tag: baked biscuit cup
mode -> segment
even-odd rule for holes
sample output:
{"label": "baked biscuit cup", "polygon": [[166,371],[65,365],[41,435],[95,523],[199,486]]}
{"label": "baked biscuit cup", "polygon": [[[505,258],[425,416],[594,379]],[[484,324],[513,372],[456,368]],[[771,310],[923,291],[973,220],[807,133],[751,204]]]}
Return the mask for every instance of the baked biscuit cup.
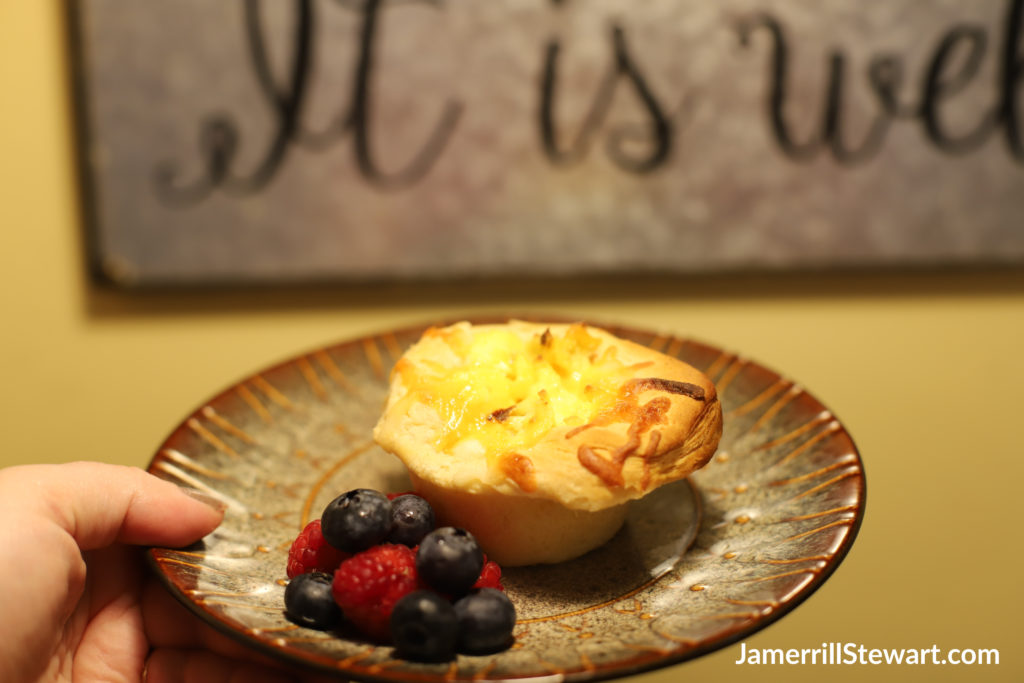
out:
{"label": "baked biscuit cup", "polygon": [[721,408],[712,382],[695,368],[651,349],[581,324],[549,324],[512,321],[506,324],[472,326],[468,322],[429,330],[396,364],[385,410],[374,431],[377,442],[405,462],[417,492],[430,501],[442,523],[466,528],[476,536],[488,556],[504,566],[560,562],[577,557],[609,540],[623,524],[629,503],[660,486],[682,478],[706,464],[717,448],[722,426]]}

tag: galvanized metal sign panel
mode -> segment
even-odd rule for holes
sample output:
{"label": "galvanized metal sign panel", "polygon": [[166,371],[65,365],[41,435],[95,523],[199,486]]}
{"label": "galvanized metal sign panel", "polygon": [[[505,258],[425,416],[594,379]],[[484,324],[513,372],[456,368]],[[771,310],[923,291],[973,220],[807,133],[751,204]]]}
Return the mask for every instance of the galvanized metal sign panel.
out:
{"label": "galvanized metal sign panel", "polygon": [[217,0],[82,0],[72,3],[86,189],[98,271],[125,285],[620,271],[694,271],[841,265],[1024,262],[1024,0],[818,0]]}

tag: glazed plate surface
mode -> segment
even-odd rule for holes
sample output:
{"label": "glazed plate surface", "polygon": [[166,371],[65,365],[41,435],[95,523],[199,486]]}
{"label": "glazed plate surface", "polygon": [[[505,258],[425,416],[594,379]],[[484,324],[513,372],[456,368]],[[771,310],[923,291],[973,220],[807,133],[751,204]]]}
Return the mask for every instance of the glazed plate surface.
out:
{"label": "glazed plate surface", "polygon": [[402,464],[374,444],[370,434],[382,407],[391,365],[426,326],[395,330],[318,349],[253,374],[200,406],[161,444],[148,469],[157,476],[204,491],[228,505],[224,523],[213,533],[189,549],[151,548],[150,564],[175,596],[208,623],[267,655],[344,678],[372,681],[428,681],[526,679],[555,676],[565,680],[616,678],[687,660],[750,636],[791,610],[827,580],[851,547],[864,514],[865,478],[858,451],[843,425],[802,386],[736,353],[689,340],[631,328],[602,325],[611,332],[681,359],[702,370],[716,382],[725,415],[724,434],[716,457],[688,480],[661,488],[633,506],[623,529],[608,544],[577,560],[559,565],[506,569],[503,582],[519,613],[513,648],[492,656],[463,656],[444,664],[417,664],[396,658],[390,647],[371,644],[349,629],[327,634],[295,626],[282,613],[286,557],[292,538],[337,495],[356,486],[403,492],[410,486]]}

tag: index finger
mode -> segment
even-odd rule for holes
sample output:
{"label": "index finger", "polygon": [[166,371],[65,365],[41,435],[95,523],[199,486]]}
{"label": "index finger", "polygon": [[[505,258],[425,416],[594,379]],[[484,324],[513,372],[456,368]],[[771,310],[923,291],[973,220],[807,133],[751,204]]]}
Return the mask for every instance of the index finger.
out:
{"label": "index finger", "polygon": [[4,499],[21,510],[31,511],[55,523],[71,535],[82,550],[101,548],[116,542],[176,546],[187,545],[212,531],[221,521],[223,513],[185,493],[183,489],[137,468],[94,462],[77,462],[58,465],[29,465],[9,468],[0,472],[0,490]]}

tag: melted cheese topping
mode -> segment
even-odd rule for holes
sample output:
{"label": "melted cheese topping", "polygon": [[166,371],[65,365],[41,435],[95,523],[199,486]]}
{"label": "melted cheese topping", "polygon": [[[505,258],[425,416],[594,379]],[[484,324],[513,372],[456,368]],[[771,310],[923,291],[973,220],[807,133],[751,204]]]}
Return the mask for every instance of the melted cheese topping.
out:
{"label": "melted cheese topping", "polygon": [[584,325],[569,326],[563,337],[547,331],[528,339],[503,329],[467,331],[461,329],[450,331],[434,330],[426,334],[440,335],[459,361],[452,367],[426,362],[400,362],[395,368],[408,392],[401,401],[423,403],[433,408],[441,418],[443,427],[435,445],[439,450],[451,454],[456,445],[468,438],[478,441],[484,448],[492,465],[498,456],[530,447],[554,428],[586,424],[615,405],[628,369],[619,361],[614,347],[601,348],[601,341],[588,333]]}

